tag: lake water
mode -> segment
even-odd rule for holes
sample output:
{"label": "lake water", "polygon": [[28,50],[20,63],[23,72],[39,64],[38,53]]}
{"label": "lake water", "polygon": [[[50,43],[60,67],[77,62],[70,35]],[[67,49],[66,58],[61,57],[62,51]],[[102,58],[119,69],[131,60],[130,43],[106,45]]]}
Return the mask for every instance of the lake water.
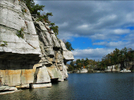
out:
{"label": "lake water", "polygon": [[57,84],[52,84],[54,85],[50,88],[45,88],[35,89],[29,90],[29,89],[18,92],[11,94],[0,95],[0,100],[134,100],[134,73],[95,73],[81,74],[71,73],[73,74],[69,74],[69,76],[68,81],[60,82]]}

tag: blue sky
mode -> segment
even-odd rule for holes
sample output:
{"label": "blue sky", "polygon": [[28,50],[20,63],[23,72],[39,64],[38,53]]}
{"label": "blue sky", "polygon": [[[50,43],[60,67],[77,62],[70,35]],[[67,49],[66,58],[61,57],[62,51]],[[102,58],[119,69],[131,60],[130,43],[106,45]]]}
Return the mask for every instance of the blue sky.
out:
{"label": "blue sky", "polygon": [[59,26],[59,33],[58,37],[63,40],[63,39],[70,42],[75,50],[73,52],[75,59],[89,58],[90,59],[101,60],[102,57],[111,52],[116,48],[121,49],[125,47],[134,49],[134,1],[128,0],[130,1],[118,0],[111,0],[107,1],[95,0],[87,0],[83,1],[75,0],[71,1],[65,0],[51,0],[47,1],[39,0],[35,0],[35,2],[40,4],[45,5],[44,11],[45,13],[50,12],[54,13],[52,17],[49,17],[50,21],[55,23],[55,24]]}

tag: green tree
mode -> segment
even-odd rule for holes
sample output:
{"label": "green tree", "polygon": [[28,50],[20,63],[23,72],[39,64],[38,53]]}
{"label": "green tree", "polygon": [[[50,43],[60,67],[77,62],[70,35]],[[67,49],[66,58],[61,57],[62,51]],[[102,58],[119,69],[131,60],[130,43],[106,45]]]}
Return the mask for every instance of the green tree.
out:
{"label": "green tree", "polygon": [[76,65],[79,70],[82,66],[80,59],[77,59],[76,61]]}
{"label": "green tree", "polygon": [[53,15],[50,11],[50,13],[43,14],[42,17],[44,20],[46,22],[50,24],[50,22],[48,18],[49,16],[53,16]]}
{"label": "green tree", "polygon": [[74,69],[74,67],[70,65],[68,67],[68,71],[73,71]]}
{"label": "green tree", "polygon": [[84,61],[84,65],[87,69],[87,65],[89,64],[89,61],[87,57],[86,60]]}
{"label": "green tree", "polygon": [[134,61],[134,52],[130,47],[128,50],[127,57],[128,61]]}
{"label": "green tree", "polygon": [[59,31],[58,28],[58,26],[54,26],[54,25],[50,27],[51,31],[52,29],[56,36],[57,36]]}
{"label": "green tree", "polygon": [[70,51],[75,49],[72,48],[72,46],[70,42],[65,42],[65,44],[66,48]]}
{"label": "green tree", "polygon": [[46,6],[43,5],[35,4],[34,0],[19,0],[25,2],[26,5],[30,11],[31,14],[35,14],[40,15],[40,11],[43,11],[43,8]]}

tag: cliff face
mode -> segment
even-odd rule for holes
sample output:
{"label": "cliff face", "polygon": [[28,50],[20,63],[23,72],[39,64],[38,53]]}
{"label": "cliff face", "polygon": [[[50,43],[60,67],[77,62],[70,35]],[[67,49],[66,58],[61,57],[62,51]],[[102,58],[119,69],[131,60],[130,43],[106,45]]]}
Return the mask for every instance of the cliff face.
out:
{"label": "cliff face", "polygon": [[41,87],[50,87],[51,85],[51,81],[55,80],[56,81],[64,81],[68,76],[65,63],[70,60],[74,60],[72,53],[72,52],[67,50],[64,43],[55,36],[54,32],[50,30],[48,23],[37,21],[38,18],[34,17],[32,17],[28,9],[24,3],[17,0],[1,0],[0,3],[0,81],[2,85],[15,86],[19,88],[21,88],[25,87],[29,88],[30,86],[34,88]]}

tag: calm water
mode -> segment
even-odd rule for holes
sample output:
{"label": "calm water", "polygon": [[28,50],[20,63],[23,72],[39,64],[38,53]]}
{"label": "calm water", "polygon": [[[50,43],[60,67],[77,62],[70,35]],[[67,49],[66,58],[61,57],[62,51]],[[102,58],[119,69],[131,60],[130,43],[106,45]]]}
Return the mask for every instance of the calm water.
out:
{"label": "calm water", "polygon": [[68,81],[61,82],[52,86],[52,88],[45,88],[35,89],[29,90],[29,89],[18,92],[11,94],[0,95],[0,100],[134,100],[134,73],[92,73],[90,74],[69,74],[69,76]]}

